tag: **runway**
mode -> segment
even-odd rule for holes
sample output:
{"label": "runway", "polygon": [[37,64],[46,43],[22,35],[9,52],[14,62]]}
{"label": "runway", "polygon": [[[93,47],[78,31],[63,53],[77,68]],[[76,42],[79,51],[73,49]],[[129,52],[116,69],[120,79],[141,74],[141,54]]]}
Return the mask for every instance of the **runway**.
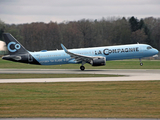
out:
{"label": "runway", "polygon": [[5,73],[9,73],[13,74],[18,73],[25,73],[46,74],[83,74],[108,74],[121,75],[125,75],[121,77],[102,77],[78,78],[48,78],[22,79],[0,79],[0,83],[18,83],[35,82],[83,82],[100,81],[138,81],[155,80],[160,80],[160,69],[106,69],[88,70],[83,71],[72,69],[0,69],[0,74]]}
{"label": "runway", "polygon": [[[0,69],[0,74],[5,73],[3,74],[9,73],[13,74],[18,73],[25,73],[46,74],[58,74],[56,73],[63,74],[109,74],[120,75],[124,75],[126,76],[118,77],[105,77],[87,78],[51,78],[25,79],[0,79],[0,83],[17,83],[36,82],[78,82],[97,81],[137,81],[156,80],[160,80],[160,70],[156,69],[157,70],[149,69],[107,69],[87,70],[83,71],[71,69]],[[159,120],[159,118],[155,119],[147,119],[143,118],[139,119],[135,118],[0,118],[0,120],[13,120],[17,119],[18,120],[107,120],[105,119],[110,120]]]}

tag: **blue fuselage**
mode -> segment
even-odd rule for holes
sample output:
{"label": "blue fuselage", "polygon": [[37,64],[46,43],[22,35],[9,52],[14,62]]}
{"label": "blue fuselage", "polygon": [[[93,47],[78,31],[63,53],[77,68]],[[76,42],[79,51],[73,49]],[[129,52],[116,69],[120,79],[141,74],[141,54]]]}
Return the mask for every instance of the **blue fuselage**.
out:
{"label": "blue fuselage", "polygon": [[[133,44],[129,45],[124,45],[112,46],[96,47],[90,48],[72,49],[67,50],[73,53],[88,56],[101,56],[106,58],[106,61],[113,60],[130,59],[147,57],[152,56],[158,53],[158,50],[153,48],[149,45],[145,44]],[[75,64],[79,62],[76,62],[74,58],[72,58],[63,50],[57,50],[55,51],[50,51],[32,52],[28,52],[32,55],[30,59],[31,62],[33,58],[37,60],[41,65],[50,65],[67,64]]]}

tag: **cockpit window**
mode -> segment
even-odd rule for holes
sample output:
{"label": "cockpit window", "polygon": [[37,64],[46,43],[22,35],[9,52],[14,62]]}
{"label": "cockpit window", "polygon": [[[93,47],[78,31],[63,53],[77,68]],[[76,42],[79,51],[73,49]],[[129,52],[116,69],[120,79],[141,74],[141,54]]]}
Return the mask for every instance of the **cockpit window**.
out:
{"label": "cockpit window", "polygon": [[150,46],[147,47],[148,50],[153,48]]}

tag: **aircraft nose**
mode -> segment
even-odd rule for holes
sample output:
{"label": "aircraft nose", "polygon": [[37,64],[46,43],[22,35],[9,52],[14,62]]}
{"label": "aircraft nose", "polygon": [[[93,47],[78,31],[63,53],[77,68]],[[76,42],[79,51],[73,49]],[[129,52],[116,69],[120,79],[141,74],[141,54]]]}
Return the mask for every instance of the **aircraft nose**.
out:
{"label": "aircraft nose", "polygon": [[156,55],[157,54],[160,52],[156,49],[154,50]]}

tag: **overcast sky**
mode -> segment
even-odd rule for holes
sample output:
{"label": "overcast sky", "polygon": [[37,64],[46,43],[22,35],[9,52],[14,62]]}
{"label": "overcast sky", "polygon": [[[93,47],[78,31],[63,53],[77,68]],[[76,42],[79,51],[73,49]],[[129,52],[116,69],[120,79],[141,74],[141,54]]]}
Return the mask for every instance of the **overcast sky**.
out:
{"label": "overcast sky", "polygon": [[159,18],[160,18],[160,0],[0,0],[0,19],[6,23],[13,24],[11,23],[17,24],[24,23],[39,22],[43,22],[47,23],[51,21],[60,23],[61,22],[67,21],[71,21],[83,19],[95,19],[99,20],[103,17],[105,18],[114,16],[117,17],[129,17],[134,16],[138,18],[152,17]]}

